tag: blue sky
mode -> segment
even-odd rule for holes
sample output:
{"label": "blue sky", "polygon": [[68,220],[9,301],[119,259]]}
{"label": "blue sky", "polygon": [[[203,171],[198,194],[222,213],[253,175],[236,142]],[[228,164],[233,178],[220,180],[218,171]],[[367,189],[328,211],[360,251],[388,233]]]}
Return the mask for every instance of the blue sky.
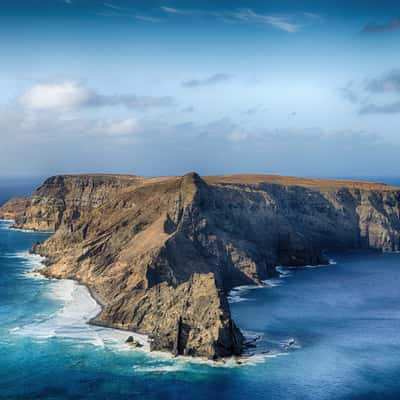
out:
{"label": "blue sky", "polygon": [[397,160],[400,148],[400,10],[394,1],[186,1],[161,1],[15,0],[3,2],[0,17],[0,138],[2,145],[0,176],[41,175],[90,171],[99,172],[125,172],[145,175],[180,174],[193,170],[206,174],[253,172],[316,176],[368,176],[397,175],[400,171]]}

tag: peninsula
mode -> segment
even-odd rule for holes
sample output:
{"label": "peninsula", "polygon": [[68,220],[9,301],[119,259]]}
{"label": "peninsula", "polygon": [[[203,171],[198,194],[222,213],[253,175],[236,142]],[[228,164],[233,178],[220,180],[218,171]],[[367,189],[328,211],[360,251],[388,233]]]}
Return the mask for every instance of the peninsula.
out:
{"label": "peninsula", "polygon": [[46,267],[41,272],[48,277],[73,279],[87,285],[104,308],[93,323],[149,334],[152,349],[172,352],[177,355],[199,356],[215,359],[241,354],[245,339],[231,317],[227,296],[228,291],[237,285],[258,284],[276,274],[276,265],[300,266],[325,263],[325,251],[339,251],[357,249],[372,249],[382,251],[400,251],[400,188],[377,183],[349,181],[307,179],[269,175],[233,175],[201,177],[194,172],[180,177],[143,178],[139,176],[96,174],[55,176],[46,180],[30,198],[14,198],[0,208],[0,218],[14,220],[17,228],[55,232],[45,243],[35,245],[33,250],[46,258]]}

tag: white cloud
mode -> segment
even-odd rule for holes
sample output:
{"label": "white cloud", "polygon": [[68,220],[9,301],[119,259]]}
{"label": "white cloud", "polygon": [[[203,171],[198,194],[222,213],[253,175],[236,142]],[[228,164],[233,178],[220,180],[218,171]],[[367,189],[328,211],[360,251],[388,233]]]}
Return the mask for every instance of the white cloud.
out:
{"label": "white cloud", "polygon": [[95,135],[115,137],[122,136],[130,136],[138,133],[139,129],[139,125],[136,119],[130,118],[119,120],[103,120],[97,121],[91,129],[89,133]]}
{"label": "white cloud", "polygon": [[207,86],[216,84],[227,81],[231,79],[232,79],[232,75],[231,75],[224,73],[217,73],[213,75],[202,79],[195,79],[187,80],[182,82],[182,86],[187,87],[192,87]]}
{"label": "white cloud", "polygon": [[275,16],[269,15],[259,14],[250,9],[243,9],[236,12],[231,13],[231,16],[236,18],[239,20],[252,23],[268,24],[285,31],[292,33],[298,31],[301,27],[301,25],[291,22],[291,17],[285,16]]}
{"label": "white cloud", "polygon": [[320,175],[336,175],[357,174],[370,175],[377,174],[375,166],[379,165],[379,173],[383,175],[398,173],[393,168],[398,158],[399,146],[396,142],[387,142],[383,138],[365,133],[343,132],[330,134],[320,129],[303,130],[299,128],[292,131],[249,127],[241,123],[235,123],[227,118],[200,124],[189,121],[176,125],[167,118],[163,121],[153,117],[147,120],[128,117],[114,118],[86,118],[81,115],[75,118],[66,119],[61,113],[34,112],[12,108],[5,109],[0,107],[0,130],[4,157],[0,158],[0,175],[31,174],[45,174],[88,171],[99,172],[128,172],[145,175],[180,174],[190,170],[196,170],[203,174],[257,172],[279,172],[285,174],[313,175],[317,170]]}
{"label": "white cloud", "polygon": [[165,12],[170,14],[183,15],[191,15],[197,13],[196,11],[190,10],[184,10],[170,7],[162,6],[161,9]]}
{"label": "white cloud", "polygon": [[59,83],[38,84],[27,90],[19,99],[20,104],[26,108],[39,110],[50,109],[69,109],[81,106],[87,103],[94,94],[91,90],[84,87],[79,83],[74,81],[67,81]]}
{"label": "white cloud", "polygon": [[32,87],[22,94],[18,100],[21,105],[25,108],[35,110],[66,110],[84,107],[90,107],[113,106],[123,105],[129,108],[144,108],[171,106],[175,103],[172,98],[168,96],[157,97],[153,96],[140,96],[133,94],[123,94],[107,95],[99,94],[94,90],[85,86],[82,82],[76,81],[63,81],[65,82],[46,83],[38,84]]}
{"label": "white cloud", "polygon": [[108,8],[110,8],[114,10],[125,10],[125,8],[123,8],[114,4],[105,2],[104,1],[103,5]]}
{"label": "white cloud", "polygon": [[162,19],[154,17],[152,17],[144,15],[135,15],[135,17],[134,18],[140,21],[152,23],[158,23],[162,21]]}
{"label": "white cloud", "polygon": [[169,15],[180,16],[196,16],[211,17],[224,22],[235,23],[241,22],[243,23],[269,25],[289,33],[293,33],[296,32],[312,21],[321,20],[320,16],[318,14],[307,12],[296,14],[274,15],[258,13],[249,8],[238,9],[233,11],[223,11],[219,12],[188,9],[181,9],[163,6],[162,5],[161,10]]}

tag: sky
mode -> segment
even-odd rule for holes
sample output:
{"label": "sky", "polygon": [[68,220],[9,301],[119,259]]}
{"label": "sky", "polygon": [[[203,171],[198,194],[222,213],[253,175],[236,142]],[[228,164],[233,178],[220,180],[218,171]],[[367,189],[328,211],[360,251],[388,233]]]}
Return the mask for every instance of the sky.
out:
{"label": "sky", "polygon": [[303,176],[332,177],[396,176],[400,173],[400,9],[397,1],[339,0],[334,1],[310,0],[251,1],[137,0],[3,0],[0,8],[0,177],[42,176],[64,173],[100,172],[127,173],[147,176],[183,174],[193,170],[201,174],[268,173]]}

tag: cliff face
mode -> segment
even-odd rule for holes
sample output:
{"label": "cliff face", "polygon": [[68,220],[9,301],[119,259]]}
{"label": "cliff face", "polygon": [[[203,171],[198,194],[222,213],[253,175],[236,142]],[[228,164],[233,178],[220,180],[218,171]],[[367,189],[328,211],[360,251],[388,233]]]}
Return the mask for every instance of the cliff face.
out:
{"label": "cliff face", "polygon": [[99,207],[125,188],[139,184],[143,179],[134,176],[114,175],[78,175],[76,176],[56,176],[48,178],[38,190],[33,195],[30,199],[22,198],[13,199],[0,209],[4,216],[12,217],[16,222],[16,226],[34,230],[45,231],[56,231],[58,227],[66,222],[79,218],[80,214],[84,213],[88,210]]}
{"label": "cliff face", "polygon": [[225,292],[239,284],[257,284],[273,274],[277,264],[294,265],[317,264],[323,262],[322,250],[367,249],[400,250],[400,189],[378,184],[351,182],[307,180],[266,176],[231,176],[202,178],[193,173],[184,176],[146,179],[138,177],[103,175],[62,176],[48,179],[30,199],[14,199],[0,209],[0,217],[16,219],[16,227],[55,231],[54,235],[34,250],[47,257],[49,266],[43,271],[47,276],[76,279],[90,287],[105,306],[95,322],[148,334],[153,338],[152,348],[182,354],[217,358],[241,353],[244,339],[231,318]]}

